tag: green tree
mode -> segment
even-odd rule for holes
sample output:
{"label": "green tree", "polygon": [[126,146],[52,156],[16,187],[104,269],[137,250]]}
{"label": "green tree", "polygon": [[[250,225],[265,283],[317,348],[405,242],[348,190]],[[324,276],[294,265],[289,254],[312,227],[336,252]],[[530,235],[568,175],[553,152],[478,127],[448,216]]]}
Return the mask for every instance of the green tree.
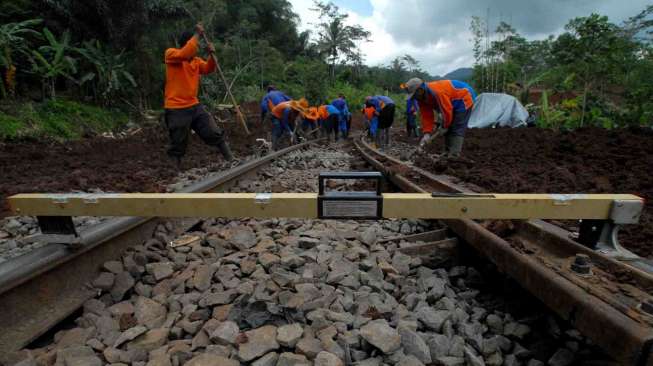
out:
{"label": "green tree", "polygon": [[28,48],[27,35],[39,36],[39,33],[32,28],[43,21],[40,19],[33,19],[20,22],[7,23],[0,25],[0,67],[5,69],[4,77],[0,77],[0,98],[6,98],[8,94],[12,96],[15,94],[15,80],[17,69],[14,60],[17,54],[28,54]]}
{"label": "green tree", "polygon": [[98,40],[84,42],[83,47],[75,49],[91,66],[91,71],[85,74],[78,82],[82,84],[88,81],[92,84],[92,91],[95,99],[104,104],[109,104],[117,98],[120,94],[125,95],[132,94],[129,89],[137,86],[135,79],[127,69],[124,50],[116,53],[112,50],[105,48]]}
{"label": "green tree", "polygon": [[624,66],[632,64],[634,45],[621,34],[619,27],[609,22],[607,17],[593,14],[588,17],[581,17],[571,20],[565,27],[567,32],[559,36],[554,43],[552,50],[554,56],[559,65],[563,66],[573,80],[582,87],[582,113],[580,121],[580,126],[584,124],[586,116],[588,94],[595,90],[600,90],[607,85],[619,81],[619,76],[625,74]]}
{"label": "green tree", "polygon": [[331,2],[325,3],[321,1],[315,0],[315,6],[314,10],[319,12],[320,22],[316,26],[318,34],[317,46],[320,53],[325,56],[327,62],[330,66],[330,70],[332,81],[335,77],[336,64],[339,62],[346,63],[360,59],[357,42],[369,40],[370,32],[366,31],[361,25],[347,25],[348,14],[342,13],[338,7]]}
{"label": "green tree", "polygon": [[624,30],[626,35],[632,38],[641,40],[647,43],[653,42],[653,5],[648,5],[646,8],[636,15],[630,18],[624,23]]}
{"label": "green tree", "polygon": [[56,82],[62,77],[75,83],[80,83],[72,76],[77,73],[76,60],[68,54],[71,50],[69,31],[64,33],[59,41],[47,28],[43,28],[43,35],[49,44],[40,47],[36,50],[31,51],[32,72],[38,76],[42,81],[42,88],[43,94],[56,99]]}

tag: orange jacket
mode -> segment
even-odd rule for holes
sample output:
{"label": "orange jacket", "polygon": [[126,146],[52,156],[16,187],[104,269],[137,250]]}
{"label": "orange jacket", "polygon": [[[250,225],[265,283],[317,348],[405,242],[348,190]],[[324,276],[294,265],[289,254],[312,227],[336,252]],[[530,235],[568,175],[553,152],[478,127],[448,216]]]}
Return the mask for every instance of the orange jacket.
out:
{"label": "orange jacket", "polygon": [[363,111],[365,116],[368,121],[370,121],[374,118],[375,114],[375,108],[372,106],[368,107],[365,107]]}
{"label": "orange jacket", "polygon": [[165,91],[165,99],[164,108],[169,109],[182,109],[191,107],[200,103],[197,97],[199,87],[200,75],[212,73],[216,68],[215,62],[212,57],[207,61],[196,56],[199,47],[197,37],[193,36],[182,49],[170,48],[165,51],[166,78]]}
{"label": "orange jacket", "polygon": [[321,105],[318,109],[318,114],[320,119],[324,121],[325,120],[328,118],[329,114],[326,105]]}
{"label": "orange jacket", "polygon": [[284,116],[284,111],[288,108],[290,108],[290,103],[289,101],[285,101],[280,103],[273,107],[271,111],[272,115],[279,119],[280,119]]}
{"label": "orange jacket", "polygon": [[457,81],[447,80],[439,80],[426,83],[427,89],[427,96],[426,101],[418,101],[420,111],[423,130],[424,133],[432,133],[434,127],[436,116],[433,110],[438,110],[442,113],[443,119],[443,128],[449,128],[453,120],[454,110],[467,110],[472,108],[474,104],[474,95],[470,87],[466,84]]}

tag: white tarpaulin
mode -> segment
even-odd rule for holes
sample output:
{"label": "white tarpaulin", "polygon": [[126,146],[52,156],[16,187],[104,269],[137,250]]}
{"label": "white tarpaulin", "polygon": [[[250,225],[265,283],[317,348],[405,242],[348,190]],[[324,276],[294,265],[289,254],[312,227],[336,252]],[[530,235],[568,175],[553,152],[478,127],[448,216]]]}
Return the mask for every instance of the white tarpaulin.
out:
{"label": "white tarpaulin", "polygon": [[485,128],[494,126],[509,127],[515,127],[524,126],[529,116],[528,112],[516,98],[508,94],[492,93],[483,93],[477,97],[468,125],[469,128]]}

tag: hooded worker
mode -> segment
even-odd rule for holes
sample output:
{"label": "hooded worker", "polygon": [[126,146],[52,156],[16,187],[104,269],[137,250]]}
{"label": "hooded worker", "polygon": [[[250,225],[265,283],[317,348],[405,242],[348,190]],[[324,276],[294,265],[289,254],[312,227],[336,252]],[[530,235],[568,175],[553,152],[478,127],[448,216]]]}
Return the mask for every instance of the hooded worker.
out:
{"label": "hooded worker", "polygon": [[406,121],[407,137],[418,137],[417,131],[416,120],[418,109],[417,101],[413,98],[408,98],[406,105]]}
{"label": "hooded worker", "polygon": [[261,123],[264,123],[265,118],[271,111],[275,106],[282,102],[289,101],[293,99],[288,96],[282,92],[276,89],[275,85],[269,85],[267,88],[267,93],[262,99],[260,104],[261,114]]}
{"label": "hooded worker", "polygon": [[370,96],[366,97],[366,104],[373,106],[375,110],[375,115],[378,119],[378,123],[377,146],[384,148],[388,146],[390,142],[390,128],[394,122],[395,112],[395,102],[389,97],[381,95],[376,96]]}
{"label": "hooded worker", "polygon": [[369,129],[369,135],[372,141],[376,141],[377,132],[378,128],[378,118],[375,113],[375,107],[370,103],[366,103],[363,111],[366,121],[369,126],[368,131]]}
{"label": "hooded worker", "polygon": [[319,115],[317,107],[310,107],[307,111],[303,118],[302,125],[302,132],[307,136],[313,132],[318,126]]}
{"label": "hooded worker", "polygon": [[[227,161],[233,160],[230,149],[224,139],[223,132],[216,124],[213,118],[198,100],[198,92],[200,81],[200,76],[212,73],[217,69],[213,56],[207,61],[197,56],[199,48],[199,36],[204,35],[204,28],[200,23],[196,27],[196,34],[189,32],[184,32],[179,40],[180,48],[170,48],[165,51],[165,58],[166,76],[164,109],[165,107],[165,122],[169,131],[170,145],[167,152],[179,170],[181,167],[181,159],[185,155],[191,128],[206,144],[217,147]],[[213,45],[209,43],[207,46],[209,53],[213,54],[215,50]]]}
{"label": "hooded worker", "polygon": [[272,119],[272,146],[273,150],[277,150],[278,148],[280,138],[286,133],[290,136],[292,142],[294,139],[294,124],[297,117],[307,115],[308,103],[303,97],[302,99],[282,102],[276,105],[271,111]]}
{"label": "hooded worker", "polygon": [[345,98],[344,94],[339,94],[338,98],[334,99],[330,104],[338,109],[339,113],[338,130],[341,134],[343,138],[347,138],[351,124],[351,116],[348,105]]}
{"label": "hooded worker", "polygon": [[[459,156],[463,147],[464,136],[476,96],[475,92],[468,84],[455,80],[440,80],[427,83],[418,78],[412,78],[401,86],[408,94],[408,98],[414,98],[418,104],[421,116],[423,137],[420,143],[420,149],[433,138],[439,135],[445,136],[445,153],[450,156]],[[436,130],[436,111],[442,115],[442,121]]]}
{"label": "hooded worker", "polygon": [[340,119],[340,112],[334,105],[330,104],[323,104],[318,108],[318,112],[322,127],[323,132],[323,136],[326,137],[328,143],[331,139],[330,137],[333,132],[334,137],[334,141],[338,141],[338,126]]}

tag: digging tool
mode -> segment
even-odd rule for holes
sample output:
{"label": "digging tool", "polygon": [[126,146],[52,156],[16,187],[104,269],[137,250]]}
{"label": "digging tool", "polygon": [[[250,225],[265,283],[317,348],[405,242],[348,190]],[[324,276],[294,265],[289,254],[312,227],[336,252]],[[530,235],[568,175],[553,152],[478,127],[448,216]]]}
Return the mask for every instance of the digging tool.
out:
{"label": "digging tool", "polygon": [[[225,77],[220,65],[214,52],[211,52],[210,55],[215,63],[218,73],[224,84],[228,94],[235,109],[239,120],[241,123],[247,135],[250,135],[244,115],[243,115],[235,98],[231,92],[230,86]],[[202,33],[203,40],[208,44],[210,43],[208,38],[205,33]]]}

